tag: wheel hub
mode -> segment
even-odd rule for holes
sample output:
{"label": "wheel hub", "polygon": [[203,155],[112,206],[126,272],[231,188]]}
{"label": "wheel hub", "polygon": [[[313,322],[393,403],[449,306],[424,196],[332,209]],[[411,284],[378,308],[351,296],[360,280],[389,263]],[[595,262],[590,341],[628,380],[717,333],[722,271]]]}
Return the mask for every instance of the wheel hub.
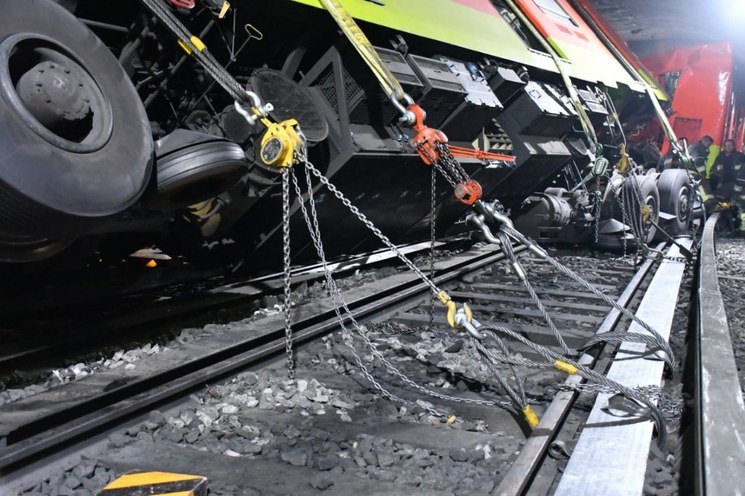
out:
{"label": "wheel hub", "polygon": [[51,39],[32,33],[18,33],[0,41],[0,97],[4,98],[27,127],[54,146],[75,153],[90,153],[101,149],[107,142],[112,134],[113,124],[110,105],[95,78],[86,68],[75,53]]}
{"label": "wheel hub", "polygon": [[16,89],[24,104],[34,117],[48,129],[53,130],[86,119],[91,113],[90,103],[92,96],[80,69],[74,65],[70,67],[49,61],[43,61],[35,66],[21,77],[17,85]]}
{"label": "wheel hub", "polygon": [[680,192],[679,208],[678,217],[681,221],[685,221],[688,219],[690,211],[690,199],[687,188],[683,188]]}

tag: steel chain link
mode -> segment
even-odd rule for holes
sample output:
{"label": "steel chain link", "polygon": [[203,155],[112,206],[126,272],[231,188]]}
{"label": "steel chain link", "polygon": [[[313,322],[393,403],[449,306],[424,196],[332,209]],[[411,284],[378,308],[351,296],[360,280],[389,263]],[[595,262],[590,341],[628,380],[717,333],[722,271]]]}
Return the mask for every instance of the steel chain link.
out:
{"label": "steel chain link", "polygon": [[292,321],[291,280],[291,257],[290,234],[290,174],[293,169],[284,169],[282,172],[282,216],[283,238],[283,263],[284,309],[285,341],[285,346],[288,374],[290,379],[295,379],[295,365],[293,349]]}
{"label": "steel chain link", "polygon": [[[429,275],[430,279],[434,279],[435,275],[435,251],[436,229],[436,195],[437,177],[435,168],[431,168],[431,180],[430,223],[430,242],[429,267]],[[430,330],[434,328],[434,324],[435,302],[436,298],[434,293],[430,292],[429,305],[429,328]]]}
{"label": "steel chain link", "polygon": [[[350,322],[357,335],[372,353],[384,366],[388,372],[419,393],[445,401],[472,405],[512,407],[510,402],[455,397],[427,389],[412,380],[391,363],[366,334],[366,329],[357,322],[343,297],[327,265],[326,259],[320,232],[310,178],[310,174],[314,175],[362,222],[366,225],[371,222],[348,201],[310,162],[305,161],[306,170],[310,172],[306,177],[308,196],[306,200],[310,208],[306,208],[305,202],[300,201],[300,208],[318,255],[324,268],[327,287],[334,303],[334,309],[347,344],[351,351],[356,363],[367,380],[382,394],[386,397],[405,404],[413,404],[412,402],[399,397],[389,391],[372,376],[362,360],[352,341],[352,336],[345,323],[345,319]],[[444,413],[428,406],[423,406],[429,413],[435,416],[445,417]],[[301,191],[293,175],[293,180],[296,192]],[[347,317],[342,316],[342,309]],[[417,269],[422,278],[423,273]]]}

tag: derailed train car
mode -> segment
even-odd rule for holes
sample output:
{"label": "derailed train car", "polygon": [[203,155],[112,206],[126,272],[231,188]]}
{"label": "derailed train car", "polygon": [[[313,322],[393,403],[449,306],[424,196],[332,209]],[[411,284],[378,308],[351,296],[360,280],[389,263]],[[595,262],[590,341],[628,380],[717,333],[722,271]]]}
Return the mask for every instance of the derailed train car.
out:
{"label": "derailed train car", "polygon": [[[428,239],[430,219],[436,214],[438,237],[462,229],[467,206],[453,196],[453,187],[440,180],[432,209],[429,171],[412,142],[415,132],[400,123],[398,113],[352,45],[317,0],[263,2],[211,0],[154,0],[107,2],[91,0],[3,0],[0,7],[0,268],[67,266],[118,259],[146,246],[195,263],[262,270],[279,263],[281,250],[280,174],[260,156],[267,129],[250,121],[192,53],[194,44],[177,41],[163,18],[153,14],[152,1],[188,28],[188,38],[208,53],[242,85],[273,105],[268,115],[277,122],[296,118],[308,143],[308,158],[396,243]],[[596,20],[562,0],[463,0],[395,1],[344,0],[344,7],[357,19],[383,61],[411,98],[427,112],[426,125],[442,130],[451,143],[475,152],[459,161],[470,177],[480,183],[485,201],[496,200],[526,233],[545,241],[618,243],[638,236],[650,241],[657,224],[682,215],[673,232],[685,229],[689,212],[677,212],[688,176],[682,170],[665,179],[627,173],[645,153],[625,140],[655,117],[648,84]],[[367,228],[326,192],[320,191],[315,199],[322,230],[333,232],[325,246],[331,254],[351,253],[379,246]],[[297,262],[313,258],[310,238],[293,235],[293,257]],[[477,151],[515,155],[515,162],[483,159]],[[296,200],[292,212],[292,227],[302,224]],[[665,94],[654,87],[654,99],[665,100]]]}

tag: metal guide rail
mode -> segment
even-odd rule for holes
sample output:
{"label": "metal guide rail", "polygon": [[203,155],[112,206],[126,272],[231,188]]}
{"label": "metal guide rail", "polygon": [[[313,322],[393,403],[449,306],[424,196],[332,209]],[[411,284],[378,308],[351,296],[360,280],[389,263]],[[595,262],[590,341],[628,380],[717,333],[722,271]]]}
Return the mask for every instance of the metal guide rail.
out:
{"label": "metal guide rail", "polygon": [[[558,433],[566,419],[578,396],[576,391],[567,390],[559,392],[547,408],[537,428],[528,438],[519,455],[496,489],[493,494],[501,496],[524,494],[531,488],[533,479],[540,469]],[[640,291],[642,284],[653,270],[657,261],[656,257],[650,257],[641,266],[618,299],[618,303],[624,307],[631,305],[634,297]],[[596,336],[614,331],[621,321],[621,312],[616,309],[612,309],[597,329]],[[598,356],[592,353],[584,352],[578,360],[580,364],[593,368],[598,361]],[[570,388],[579,385],[582,381],[579,376],[569,376],[564,383]],[[661,251],[665,244],[660,244],[656,248]]]}
{"label": "metal guide rail", "polygon": [[715,229],[720,213],[714,213],[705,224],[700,259],[697,271],[698,283],[696,313],[693,323],[695,335],[693,341],[695,348],[695,431],[696,495],[745,494],[745,408],[727,319],[718,281],[715,246]]}
{"label": "metal guide rail", "polygon": [[[606,494],[625,495],[642,494],[648,457],[654,424],[646,419],[642,409],[637,410],[630,416],[621,414],[622,407],[614,403],[615,396],[610,393],[601,393],[597,398],[557,488],[555,495],[573,494],[582,495]],[[668,257],[662,261],[636,313],[651,324],[667,339],[673,331],[672,324],[686,263],[674,259],[679,256],[679,248],[673,245],[667,252]],[[661,386],[664,364],[659,360],[650,360],[645,355],[644,344],[624,340],[606,376],[631,388]],[[627,333],[642,332],[634,322]],[[684,240],[684,244],[690,247],[693,240]]]}

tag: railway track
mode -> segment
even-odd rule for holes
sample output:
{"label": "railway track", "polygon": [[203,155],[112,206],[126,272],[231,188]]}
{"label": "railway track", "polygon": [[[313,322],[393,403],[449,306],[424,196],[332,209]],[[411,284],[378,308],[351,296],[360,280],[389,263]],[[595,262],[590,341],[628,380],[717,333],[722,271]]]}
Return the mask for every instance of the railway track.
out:
{"label": "railway track", "polygon": [[[121,344],[121,337],[125,335],[134,339],[157,335],[169,327],[183,328],[188,319],[193,319],[193,325],[213,317],[199,318],[209,311],[232,312],[239,316],[260,307],[262,298],[278,293],[282,287],[282,273],[274,273],[252,278],[227,277],[219,273],[185,271],[182,266],[160,272],[148,271],[111,279],[104,288],[98,288],[87,279],[101,280],[93,274],[81,283],[72,282],[47,289],[41,294],[30,297],[24,294],[6,298],[0,316],[4,323],[3,346],[0,352],[0,373],[8,372],[25,363],[56,364],[63,357],[97,351],[109,344]],[[343,276],[361,268],[371,268],[390,261],[395,256],[386,249],[338,259],[328,266],[336,276]],[[320,264],[296,267],[291,273],[293,286],[311,282],[324,278]],[[429,249],[429,242],[399,246],[402,253],[412,256]],[[463,242],[456,238],[437,243],[439,250],[459,250]]]}
{"label": "railway track", "polygon": [[[287,381],[281,358],[285,347],[281,314],[248,321],[164,352],[129,369],[110,370],[0,407],[0,480],[9,491],[83,490],[129,469],[154,469],[208,474],[214,494],[349,494],[354,491],[376,494],[523,494],[560,493],[573,477],[585,477],[597,469],[584,462],[577,473],[571,466],[587,435],[614,428],[589,429],[600,403],[614,396],[608,392],[583,389],[578,376],[541,369],[518,367],[516,371],[541,422],[534,430],[518,415],[462,333],[456,336],[439,313],[430,329],[428,288],[409,273],[400,273],[345,291],[345,301],[390,364],[382,363],[358,341],[355,353],[341,332],[330,300],[313,301],[295,308],[295,341],[297,348],[297,381]],[[504,262],[502,252],[486,246],[437,262],[435,282],[459,301],[468,301],[481,321],[503,323],[533,342],[559,350],[527,293]],[[671,258],[653,257],[635,269],[624,260],[565,256],[561,259],[611,296],[621,307],[668,315],[668,330],[655,326],[662,334],[669,334],[678,294],[669,287],[661,292],[659,284],[670,284],[671,270],[682,284],[685,266],[675,248],[662,247]],[[629,329],[621,313],[574,283],[564,279],[526,250],[517,251],[544,303],[573,352],[594,336]],[[580,364],[610,375],[620,363],[615,344],[591,346],[578,355]],[[653,424],[643,416],[634,424],[648,431],[639,435],[643,464],[631,465],[621,481],[643,480]],[[358,357],[388,396],[405,399],[403,405],[372,393],[374,389],[355,364]],[[659,369],[657,386],[662,385],[662,361],[632,358],[635,369],[642,362]],[[523,358],[537,359],[533,350],[511,341],[511,350]],[[406,374],[421,389],[414,389],[391,372],[390,365]],[[457,403],[422,394],[426,390],[458,398]],[[621,343],[619,353],[630,355],[637,343]],[[511,372],[507,365],[500,364],[499,374]],[[48,478],[52,466],[62,475]],[[709,266],[704,255],[700,266]]]}

